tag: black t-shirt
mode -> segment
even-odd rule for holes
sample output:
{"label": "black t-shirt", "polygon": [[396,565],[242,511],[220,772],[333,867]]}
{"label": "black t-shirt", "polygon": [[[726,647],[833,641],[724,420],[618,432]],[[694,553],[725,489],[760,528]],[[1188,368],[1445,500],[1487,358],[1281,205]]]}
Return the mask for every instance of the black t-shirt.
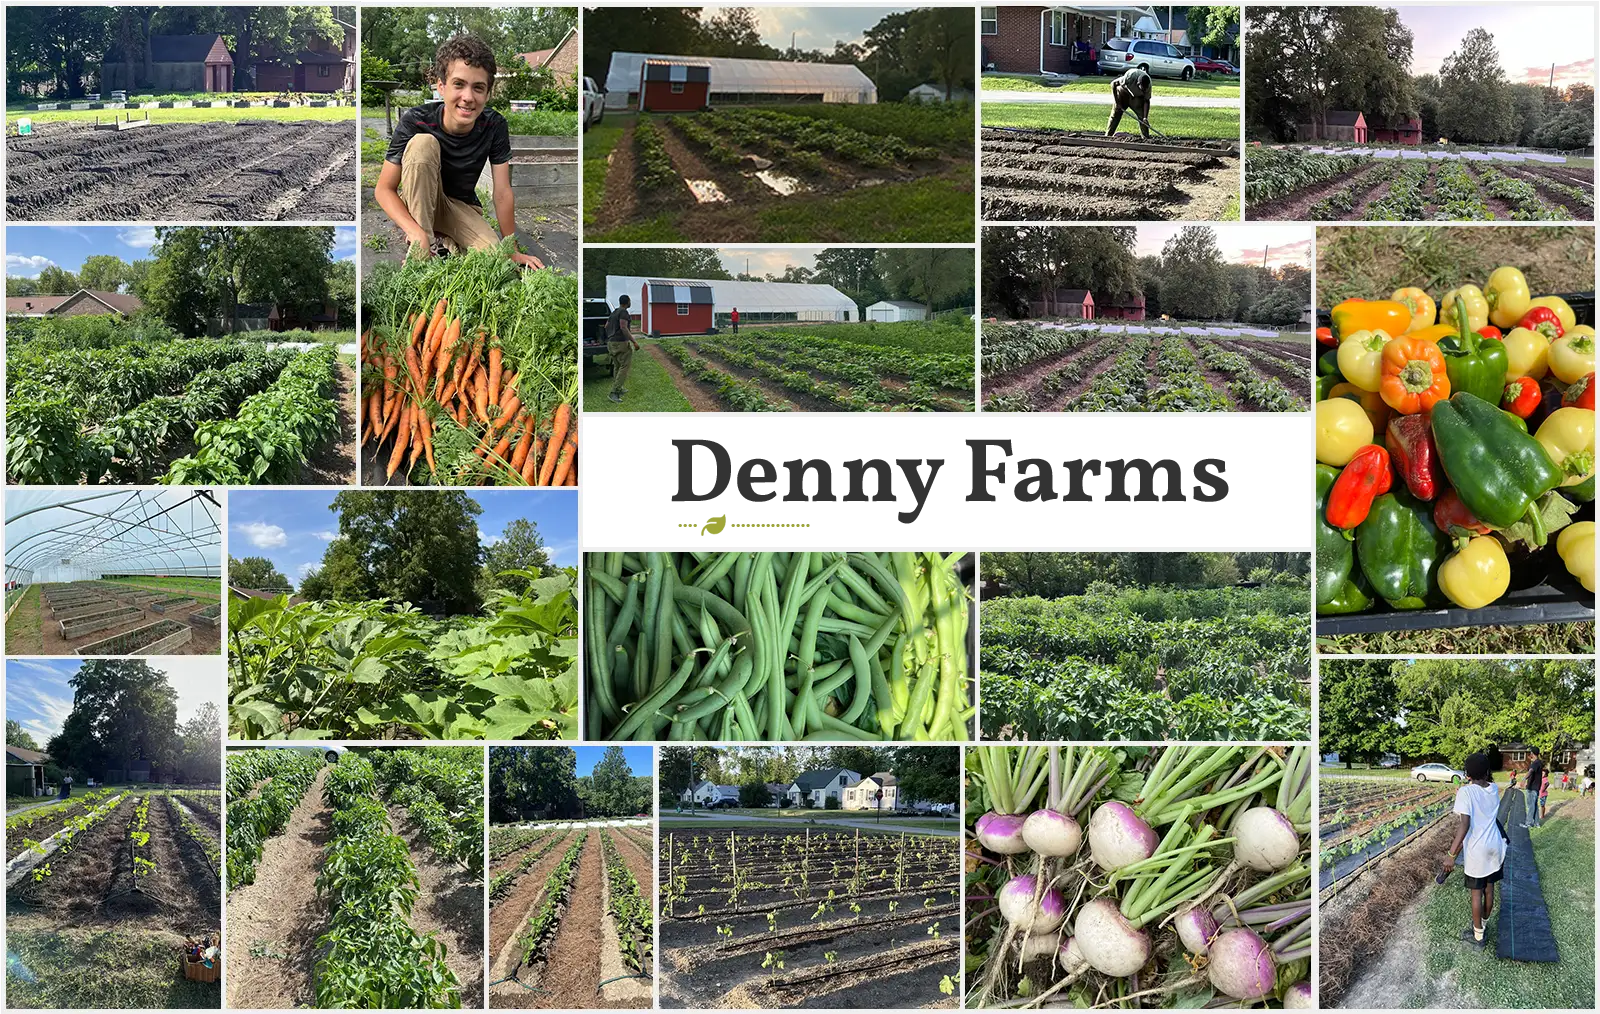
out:
{"label": "black t-shirt", "polygon": [[1544,766],[1541,759],[1535,759],[1530,764],[1527,771],[1526,787],[1530,793],[1537,794],[1543,784]]}
{"label": "black t-shirt", "polygon": [[438,139],[441,150],[441,180],[443,192],[449,196],[473,205],[479,205],[475,187],[486,161],[498,165],[510,162],[511,152],[509,130],[506,118],[493,108],[484,108],[466,135],[449,134],[443,127],[443,102],[435,100],[409,109],[401,114],[386,154],[386,161],[401,165],[406,144],[419,132],[429,133]]}
{"label": "black t-shirt", "polygon": [[628,337],[623,329],[625,323],[629,321],[631,315],[628,308],[619,306],[610,314],[605,327],[605,336],[608,341],[627,341]]}

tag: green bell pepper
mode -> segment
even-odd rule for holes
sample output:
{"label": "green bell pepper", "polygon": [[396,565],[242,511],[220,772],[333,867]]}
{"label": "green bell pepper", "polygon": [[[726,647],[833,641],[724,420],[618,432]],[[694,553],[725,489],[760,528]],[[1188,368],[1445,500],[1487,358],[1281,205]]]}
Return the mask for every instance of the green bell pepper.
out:
{"label": "green bell pepper", "polygon": [[1318,614],[1340,614],[1364,611],[1372,604],[1365,577],[1355,565],[1354,544],[1346,533],[1328,524],[1324,516],[1328,494],[1340,470],[1324,464],[1317,464],[1316,469],[1317,487],[1316,516],[1316,604]]}
{"label": "green bell pepper", "polygon": [[1316,401],[1323,401],[1328,400],[1334,387],[1345,382],[1342,376],[1335,374],[1318,376],[1316,383]]}
{"label": "green bell pepper", "polygon": [[1458,296],[1455,310],[1459,333],[1439,340],[1438,346],[1444,360],[1452,393],[1468,392],[1493,405],[1499,405],[1506,384],[1509,358],[1503,341],[1482,336],[1467,327],[1467,313],[1464,299]]}
{"label": "green bell pepper", "polygon": [[1374,500],[1366,519],[1356,530],[1356,554],[1362,571],[1376,594],[1396,609],[1419,609],[1438,598],[1437,569],[1449,552],[1452,542],[1433,522],[1431,505],[1416,499],[1402,484]]}
{"label": "green bell pepper", "polygon": [[1324,352],[1318,357],[1318,376],[1338,376],[1343,381],[1343,376],[1338,364],[1337,355],[1337,346]]}
{"label": "green bell pepper", "polygon": [[[1435,404],[1431,414],[1434,439],[1445,474],[1471,514],[1493,528],[1505,529],[1527,516],[1536,499],[1557,486],[1565,476],[1541,444],[1516,426],[1513,416],[1470,393],[1462,392]],[[1538,511],[1534,511],[1532,519],[1538,527]]]}

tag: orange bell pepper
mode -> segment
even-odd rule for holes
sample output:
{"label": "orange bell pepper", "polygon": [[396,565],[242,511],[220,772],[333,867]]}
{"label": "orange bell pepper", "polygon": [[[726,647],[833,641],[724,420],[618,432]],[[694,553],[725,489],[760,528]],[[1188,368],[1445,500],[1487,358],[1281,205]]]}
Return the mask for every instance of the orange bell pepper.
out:
{"label": "orange bell pepper", "polygon": [[1360,331],[1381,330],[1392,336],[1402,335],[1407,331],[1412,319],[1412,312],[1405,304],[1396,300],[1347,300],[1333,307],[1330,313],[1333,334],[1342,342],[1345,337]]}
{"label": "orange bell pepper", "polygon": [[1436,343],[1443,338],[1458,335],[1458,329],[1455,325],[1443,324],[1433,324],[1406,333],[1404,337]]}
{"label": "orange bell pepper", "polygon": [[1385,345],[1382,356],[1379,392],[1386,403],[1397,412],[1408,415],[1430,410],[1436,402],[1450,397],[1450,384],[1442,354],[1434,343],[1402,335]]}

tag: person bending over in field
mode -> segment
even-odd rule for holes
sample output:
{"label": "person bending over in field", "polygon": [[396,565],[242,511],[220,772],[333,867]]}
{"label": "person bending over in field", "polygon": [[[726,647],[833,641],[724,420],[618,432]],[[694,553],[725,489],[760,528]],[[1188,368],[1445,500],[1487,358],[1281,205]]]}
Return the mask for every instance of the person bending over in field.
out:
{"label": "person bending over in field", "polygon": [[1456,866],[1456,857],[1465,851],[1463,872],[1470,895],[1470,926],[1462,931],[1461,938],[1471,946],[1480,949],[1485,946],[1485,926],[1494,906],[1495,884],[1502,879],[1506,837],[1497,820],[1499,798],[1491,776],[1487,755],[1475,752],[1465,760],[1464,771],[1470,781],[1458,789],[1453,806],[1456,822],[1454,838],[1443,864],[1445,875]]}
{"label": "person bending over in field", "polygon": [[[452,250],[492,249],[505,237],[515,237],[515,204],[511,187],[510,138],[506,117],[487,106],[496,74],[496,61],[490,48],[474,35],[454,35],[438,47],[430,77],[442,98],[403,111],[391,140],[375,187],[377,204],[406,235],[413,255],[426,257]],[[492,164],[494,214],[499,234],[484,219],[475,186],[486,161]],[[542,268],[544,263],[528,254],[512,252],[512,260],[525,267]]]}
{"label": "person bending over in field", "polygon": [[1125,72],[1112,82],[1111,89],[1114,105],[1106,132],[1107,137],[1114,136],[1125,110],[1131,112],[1139,121],[1141,133],[1145,140],[1150,138],[1149,123],[1150,106],[1153,87],[1149,73],[1136,67]]}

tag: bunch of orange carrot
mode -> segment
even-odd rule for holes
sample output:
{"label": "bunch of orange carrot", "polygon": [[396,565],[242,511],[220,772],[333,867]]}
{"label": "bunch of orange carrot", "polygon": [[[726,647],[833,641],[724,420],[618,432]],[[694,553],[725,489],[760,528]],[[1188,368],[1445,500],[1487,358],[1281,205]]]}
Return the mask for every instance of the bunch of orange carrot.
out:
{"label": "bunch of orange carrot", "polygon": [[525,484],[549,486],[577,485],[577,433],[570,404],[562,401],[541,420],[531,405],[524,405],[518,393],[519,374],[503,368],[502,351],[497,341],[483,331],[463,336],[461,320],[447,315],[447,300],[441,299],[432,311],[409,316],[410,336],[399,358],[373,339],[370,330],[362,335],[361,358],[382,373],[382,381],[366,394],[364,440],[379,451],[391,440],[386,466],[387,477],[403,466],[408,474],[425,455],[430,471],[439,474],[432,443],[441,414],[465,429],[483,425],[483,433],[472,453],[484,463],[483,482],[497,471],[510,470]]}

